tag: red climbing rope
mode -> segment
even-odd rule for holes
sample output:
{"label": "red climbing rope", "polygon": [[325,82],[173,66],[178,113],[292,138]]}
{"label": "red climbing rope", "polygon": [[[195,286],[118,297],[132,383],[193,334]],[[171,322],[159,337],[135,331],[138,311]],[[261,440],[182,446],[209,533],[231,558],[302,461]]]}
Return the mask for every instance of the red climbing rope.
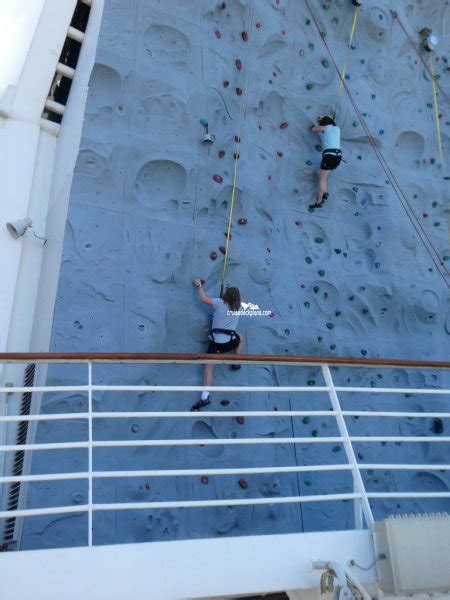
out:
{"label": "red climbing rope", "polygon": [[450,287],[447,277],[450,273],[446,268],[438,252],[431,241],[428,237],[423,227],[417,218],[402,189],[380,150],[363,117],[354,98],[344,80],[330,48],[321,30],[317,20],[312,10],[308,0],[304,1],[317,30],[338,75],[342,82],[342,85],[352,105],[374,151],[385,173],[414,228],[447,287]]}
{"label": "red climbing rope", "polygon": [[450,104],[450,96],[445,92],[440,84],[436,81],[435,76],[426,62],[413,40],[404,26],[401,20],[396,11],[391,11],[393,18],[397,20],[415,51],[431,78],[435,81],[436,85],[446,102]]}

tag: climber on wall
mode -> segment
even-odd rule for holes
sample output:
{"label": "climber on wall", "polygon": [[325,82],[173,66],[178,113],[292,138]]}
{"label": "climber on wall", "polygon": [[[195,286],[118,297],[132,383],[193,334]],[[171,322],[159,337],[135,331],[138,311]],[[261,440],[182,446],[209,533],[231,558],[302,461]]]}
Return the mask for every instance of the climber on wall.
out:
{"label": "climber on wall", "polygon": [[328,197],[327,188],[327,180],[329,171],[334,170],[340,165],[342,158],[342,153],[340,147],[340,129],[336,124],[333,118],[329,116],[319,116],[317,120],[317,125],[312,127],[311,130],[313,133],[317,133],[323,136],[322,147],[322,160],[318,174],[318,183],[317,196],[315,204],[309,205],[310,209],[320,208]]}
{"label": "climber on wall", "polygon": [[[234,287],[227,288],[222,298],[211,298],[206,295],[203,288],[201,279],[194,279],[194,285],[198,291],[200,299],[203,303],[212,306],[214,310],[211,329],[208,335],[208,339],[209,343],[207,351],[208,354],[221,354],[230,352],[235,350],[237,354],[241,354],[244,343],[243,337],[235,332],[239,319],[239,314],[235,314],[241,309],[241,297],[238,288]],[[192,406],[191,411],[199,411],[210,404],[209,395],[209,391],[203,391],[200,400]],[[206,364],[204,367],[204,385],[208,387],[212,385],[213,364]],[[234,364],[230,367],[234,370],[240,369],[240,365]]]}

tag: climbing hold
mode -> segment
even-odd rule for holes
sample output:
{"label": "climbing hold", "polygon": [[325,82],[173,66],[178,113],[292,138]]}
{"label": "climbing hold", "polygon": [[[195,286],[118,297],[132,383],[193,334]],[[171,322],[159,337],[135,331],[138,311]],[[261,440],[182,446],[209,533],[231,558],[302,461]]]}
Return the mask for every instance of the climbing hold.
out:
{"label": "climbing hold", "polygon": [[241,488],[245,490],[246,489],[248,488],[248,483],[245,479],[241,478],[243,479],[239,479],[238,483]]}
{"label": "climbing hold", "polygon": [[268,180],[271,180],[272,179],[272,175],[270,173],[268,176]]}
{"label": "climbing hold", "polygon": [[223,87],[226,87],[224,88],[228,87],[229,83],[229,81],[225,80],[223,82]]}
{"label": "climbing hold", "polygon": [[314,386],[316,383],[316,381],[314,380],[308,380],[307,383],[308,386]]}
{"label": "climbing hold", "polygon": [[335,316],[338,317],[342,314],[341,311],[337,310],[335,312]]}
{"label": "climbing hold", "polygon": [[214,181],[217,183],[221,183],[223,182],[223,178],[220,175],[216,174],[213,177]]}
{"label": "climbing hold", "polygon": [[433,105],[430,101],[428,104],[427,102],[427,106],[429,109],[433,108]]}
{"label": "climbing hold", "polygon": [[256,26],[257,29],[260,29],[261,27],[261,23],[259,22],[257,22],[255,26]]}
{"label": "climbing hold", "polygon": [[439,418],[435,418],[433,421],[432,431],[436,434],[439,435],[443,433],[444,429],[443,423],[441,419]]}
{"label": "climbing hold", "polygon": [[374,264],[375,268],[378,268],[376,269],[380,268],[381,264],[382,263],[376,262]]}
{"label": "climbing hold", "polygon": [[304,302],[304,307],[307,309],[311,308],[310,307],[310,303],[307,301]]}
{"label": "climbing hold", "polygon": [[371,476],[375,473],[374,472],[372,469],[368,469],[370,470],[367,470],[367,474],[370,476]]}
{"label": "climbing hold", "polygon": [[308,46],[308,47],[311,51],[314,50],[314,45],[313,43],[309,43]]}
{"label": "climbing hold", "polygon": [[263,127],[261,123],[259,123],[258,126],[258,127],[261,131]]}
{"label": "climbing hold", "polygon": [[217,258],[217,253],[214,251],[212,251],[210,255],[210,259],[213,261],[215,261]]}
{"label": "climbing hold", "polygon": [[316,437],[318,436],[318,432],[317,430],[313,430],[311,433],[312,437]]}
{"label": "climbing hold", "polygon": [[342,448],[340,447],[342,446],[335,446],[332,448],[332,452],[336,453],[340,452]]}
{"label": "climbing hold", "polygon": [[342,250],[338,248],[337,248],[333,250],[335,251],[334,252],[337,254],[341,254]]}
{"label": "climbing hold", "polygon": [[312,485],[312,481],[308,478],[305,478],[304,480],[304,484],[307,486],[311,486]]}
{"label": "climbing hold", "polygon": [[[351,49],[354,50],[356,49],[356,45],[353,41],[351,44]],[[364,59],[361,59],[362,64],[364,64]]]}
{"label": "climbing hold", "polygon": [[243,416],[240,416],[236,417],[236,422],[241,425],[243,425],[245,422],[245,418]]}
{"label": "climbing hold", "polygon": [[353,188],[352,186],[352,190],[354,193],[358,193],[358,187],[354,186]]}
{"label": "climbing hold", "polygon": [[286,31],[285,30],[281,30],[281,33],[284,37],[286,35]]}
{"label": "climbing hold", "polygon": [[435,158],[430,158],[430,162],[431,164],[435,164],[436,161]]}
{"label": "climbing hold", "polygon": [[312,161],[310,160],[306,160],[305,163],[307,166],[312,166]]}
{"label": "climbing hold", "polygon": [[131,428],[131,430],[134,434],[135,433],[139,432],[139,425],[135,424],[133,424]]}
{"label": "climbing hold", "polygon": [[243,218],[242,218],[238,220],[238,224],[240,225],[244,225],[247,224],[247,219]]}
{"label": "climbing hold", "polygon": [[236,135],[234,138],[234,139],[236,143],[240,143],[241,142],[241,138],[240,137]]}
{"label": "climbing hold", "polygon": [[352,125],[354,126],[352,127],[357,127],[358,126],[358,122],[356,121],[354,121]]}
{"label": "climbing hold", "polygon": [[321,62],[322,66],[326,68],[329,68],[330,64],[328,60],[325,57]]}
{"label": "climbing hold", "polygon": [[320,289],[320,287],[318,286],[314,286],[313,288],[313,292],[316,293],[318,293]]}
{"label": "climbing hold", "polygon": [[220,246],[219,249],[221,253],[225,255],[226,253],[226,248],[222,246]]}
{"label": "climbing hold", "polygon": [[215,32],[216,37],[219,39],[221,38],[221,33],[220,31],[216,29]]}
{"label": "climbing hold", "polygon": [[318,152],[322,152],[323,149],[321,145],[316,145],[316,147],[315,147]]}
{"label": "climbing hold", "polygon": [[331,330],[334,329],[334,324],[330,322],[327,322],[326,325],[327,329]]}
{"label": "climbing hold", "polygon": [[311,264],[312,262],[311,256],[310,258],[308,255],[305,259],[305,261],[307,264]]}
{"label": "climbing hold", "polygon": [[361,349],[361,354],[364,356],[368,355],[367,354],[367,350],[363,349]]}
{"label": "climbing hold", "polygon": [[424,212],[423,215],[424,218],[428,218],[429,214],[426,212]]}
{"label": "climbing hold", "polygon": [[271,248],[267,247],[269,248],[266,248],[267,252],[270,253],[271,253],[272,249],[271,251]]}
{"label": "climbing hold", "polygon": [[226,399],[224,399],[220,401],[220,404],[223,406],[228,406],[230,403],[230,401]]}
{"label": "climbing hold", "polygon": [[309,90],[313,89],[314,85],[313,83],[309,83],[307,84],[306,85],[306,89]]}
{"label": "climbing hold", "polygon": [[247,42],[248,40],[248,33],[245,31],[244,30],[241,34],[241,36],[244,42]]}
{"label": "climbing hold", "polygon": [[243,69],[242,68],[242,63],[240,59],[237,59],[235,62],[236,68],[239,70]]}
{"label": "climbing hold", "polygon": [[238,153],[234,153],[233,156],[234,160],[239,160],[240,156]]}
{"label": "climbing hold", "polygon": [[288,127],[288,123],[286,122],[284,122],[280,124],[280,129],[284,129]]}
{"label": "climbing hold", "polygon": [[434,227],[438,227],[442,224],[438,221],[437,221],[433,223]]}
{"label": "climbing hold", "polygon": [[275,312],[271,311],[269,315],[270,319],[271,318],[275,317]]}
{"label": "climbing hold", "polygon": [[231,240],[232,236],[231,233],[225,232],[224,231],[224,235],[227,239]]}
{"label": "climbing hold", "polygon": [[295,225],[299,226],[300,225],[303,223],[299,220],[295,220],[297,221],[294,221]]}
{"label": "climbing hold", "polygon": [[145,489],[149,490],[151,488],[151,484],[148,482],[146,482],[144,486],[145,488]]}
{"label": "climbing hold", "polygon": [[357,457],[358,455],[358,459],[362,461],[363,459],[364,461],[364,455],[360,452],[358,452]]}
{"label": "climbing hold", "polygon": [[237,95],[240,96],[242,95],[242,89],[240,88],[236,88],[236,90],[235,90]]}
{"label": "climbing hold", "polygon": [[283,152],[281,151],[277,151],[277,156],[279,157],[283,157]]}
{"label": "climbing hold", "polygon": [[432,207],[434,208],[437,207],[438,203],[437,201],[433,201],[432,203]]}
{"label": "climbing hold", "polygon": [[303,421],[304,424],[309,424],[311,422],[311,418],[307,416],[305,416],[302,421]]}
{"label": "climbing hold", "polygon": [[218,152],[218,156],[219,158],[223,158],[225,156],[225,152],[226,151],[222,150]]}
{"label": "climbing hold", "polygon": [[336,344],[331,344],[329,348],[331,349],[329,350],[333,350],[332,351],[336,349]]}
{"label": "climbing hold", "polygon": [[322,269],[318,271],[319,276],[323,277],[325,275],[325,271]]}
{"label": "climbing hold", "polygon": [[320,344],[323,340],[323,337],[322,336],[318,336],[317,339]]}
{"label": "climbing hold", "polygon": [[209,478],[206,476],[202,476],[201,479],[201,483],[205,485],[208,485],[209,483]]}

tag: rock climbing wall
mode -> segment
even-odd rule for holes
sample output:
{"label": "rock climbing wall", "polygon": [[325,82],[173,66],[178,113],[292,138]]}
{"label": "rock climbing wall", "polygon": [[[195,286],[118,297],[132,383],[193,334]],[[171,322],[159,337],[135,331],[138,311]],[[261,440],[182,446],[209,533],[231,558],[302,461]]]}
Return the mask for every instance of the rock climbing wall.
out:
{"label": "rock climbing wall", "polygon": [[[209,323],[208,309],[199,302],[191,283],[194,276],[204,277],[207,293],[218,296],[234,172],[237,163],[237,184],[226,282],[240,287],[245,299],[270,312],[270,316],[240,319],[248,353],[434,359],[449,359],[450,303],[444,271],[450,267],[448,228],[449,166],[441,166],[436,132],[431,78],[389,10],[394,7],[414,39],[422,26],[433,27],[442,42],[432,60],[438,83],[449,90],[450,7],[448,2],[366,0],[361,10],[351,49],[347,45],[354,14],[350,0],[309,1],[333,57],[329,56],[303,0],[107,0],[86,110],[84,131],[72,191],[52,336],[52,351],[203,352]],[[289,444],[288,437],[338,435],[333,418],[245,418],[244,410],[329,410],[329,400],[313,388],[324,383],[319,369],[247,367],[237,373],[218,367],[215,382],[225,384],[310,385],[312,394],[212,394],[214,410],[243,410],[243,418],[127,419],[95,422],[95,439],[286,438],[286,444],[259,446],[218,445],[95,450],[95,469],[203,468],[308,465],[346,462],[341,444]],[[172,510],[107,511],[94,516],[95,543],[352,528],[355,522],[352,502],[333,502]],[[258,498],[352,492],[352,478],[347,471],[328,473],[297,473],[237,476],[105,479],[95,483],[94,500],[101,502]],[[318,115],[335,112],[342,132],[345,163],[329,176],[329,198],[320,212],[307,209],[315,197],[315,173],[320,163],[320,139],[308,131]],[[86,517],[75,514],[27,520],[22,545],[28,548],[85,544]],[[200,368],[139,366],[95,367],[96,383],[201,384]],[[359,444],[355,449],[360,462],[450,463],[450,453],[445,444]],[[197,394],[104,392],[94,395],[95,410],[188,410]],[[448,471],[368,471],[362,473],[369,491],[442,491],[450,488]],[[374,387],[387,385],[441,387],[445,382],[440,372],[341,369],[334,372],[337,382]],[[449,410],[449,399],[423,396],[340,395],[346,409]],[[381,419],[347,418],[351,434],[439,435],[443,424],[424,419]],[[27,506],[84,504],[88,496],[84,481],[30,485]],[[381,165],[350,100],[340,88],[333,60],[342,68],[347,58],[345,82],[414,215],[412,222]],[[34,453],[33,472],[86,469],[86,453],[80,450]],[[444,500],[373,501],[376,518],[395,513],[449,510]],[[37,441],[86,440],[87,426],[52,422],[38,426]],[[85,411],[86,395],[57,393],[44,396],[43,412]],[[86,368],[50,368],[48,383],[86,383]],[[439,111],[445,157],[449,149],[450,108],[441,92]],[[216,143],[203,146],[201,118],[207,121]]]}

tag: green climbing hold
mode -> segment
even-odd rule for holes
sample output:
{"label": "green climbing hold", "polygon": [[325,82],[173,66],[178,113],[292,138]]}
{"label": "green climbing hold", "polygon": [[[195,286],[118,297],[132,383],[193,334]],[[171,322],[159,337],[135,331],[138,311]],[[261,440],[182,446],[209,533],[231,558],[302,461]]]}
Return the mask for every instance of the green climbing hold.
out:
{"label": "green climbing hold", "polygon": [[316,382],[315,380],[308,380],[307,383],[308,386],[314,386]]}
{"label": "green climbing hold", "polygon": [[311,51],[314,50],[314,45],[313,43],[309,43],[308,46],[308,47]]}
{"label": "green climbing hold", "polygon": [[312,485],[312,481],[310,479],[306,478],[304,479],[304,483],[306,486],[310,486]]}
{"label": "green climbing hold", "polygon": [[314,85],[313,83],[309,83],[307,84],[306,85],[306,89],[309,90],[313,89]]}
{"label": "green climbing hold", "polygon": [[307,166],[312,166],[312,161],[310,160],[306,160],[305,163]]}
{"label": "green climbing hold", "polygon": [[330,330],[334,329],[334,324],[330,322],[327,322],[326,325],[326,327]]}
{"label": "green climbing hold", "polygon": [[335,316],[338,317],[342,314],[341,311],[337,310],[335,312]]}
{"label": "green climbing hold", "polygon": [[336,348],[336,344],[331,344],[329,348],[331,349],[329,350],[335,350]]}
{"label": "green climbing hold", "polygon": [[446,261],[450,260],[450,256],[443,256],[443,261],[448,262]]}
{"label": "green climbing hold", "polygon": [[317,294],[319,292],[320,288],[319,286],[314,286],[313,288],[313,292]]}
{"label": "green climbing hold", "polygon": [[311,433],[312,437],[316,437],[318,436],[318,432],[317,430],[313,430]]}
{"label": "green climbing hold", "polygon": [[326,58],[324,59],[323,59],[321,64],[322,64],[323,67],[328,68],[329,68],[330,64],[328,60]]}
{"label": "green climbing hold", "polygon": [[374,471],[371,469],[370,468],[367,472],[368,475],[370,476],[374,474]]}
{"label": "green climbing hold", "polygon": [[438,203],[437,201],[433,201],[432,203],[432,207],[434,208],[437,207]]}
{"label": "green climbing hold", "polygon": [[337,453],[341,451],[341,446],[335,446],[332,448],[332,452]]}
{"label": "green climbing hold", "polygon": [[320,344],[323,340],[323,337],[322,336],[318,336],[317,339]]}
{"label": "green climbing hold", "polygon": [[438,221],[437,221],[433,223],[434,227],[438,227],[442,224]]}
{"label": "green climbing hold", "polygon": [[305,262],[308,264],[311,264],[312,262],[312,258],[308,256],[305,258]]}
{"label": "green climbing hold", "polygon": [[311,422],[311,418],[307,416],[306,415],[303,419],[303,423],[305,424],[309,424]]}
{"label": "green climbing hold", "polygon": [[354,121],[352,125],[354,126],[352,127],[357,127],[358,126],[358,122],[356,121]]}
{"label": "green climbing hold", "polygon": [[323,5],[323,9],[325,10],[329,10],[330,8],[330,4],[328,3],[324,3]]}
{"label": "green climbing hold", "polygon": [[318,152],[322,152],[323,150],[323,149],[321,145],[316,145],[315,147]]}
{"label": "green climbing hold", "polygon": [[435,164],[436,161],[435,158],[430,158],[430,162],[431,164]]}
{"label": "green climbing hold", "polygon": [[323,243],[324,239],[323,241],[323,238],[319,237],[316,237],[315,240],[315,242],[321,244],[319,243]]}
{"label": "green climbing hold", "polygon": [[433,108],[433,104],[430,102],[428,102],[427,105],[428,108],[431,109]]}
{"label": "green climbing hold", "polygon": [[325,275],[325,271],[322,269],[318,271],[319,276],[323,277]]}
{"label": "green climbing hold", "polygon": [[304,302],[304,307],[308,309],[310,308],[310,303],[307,301]]}
{"label": "green climbing hold", "polygon": [[413,396],[411,393],[405,393],[404,396],[405,398],[409,398]]}
{"label": "green climbing hold", "polygon": [[401,441],[397,441],[394,443],[398,446],[401,446],[402,444],[402,442]]}

